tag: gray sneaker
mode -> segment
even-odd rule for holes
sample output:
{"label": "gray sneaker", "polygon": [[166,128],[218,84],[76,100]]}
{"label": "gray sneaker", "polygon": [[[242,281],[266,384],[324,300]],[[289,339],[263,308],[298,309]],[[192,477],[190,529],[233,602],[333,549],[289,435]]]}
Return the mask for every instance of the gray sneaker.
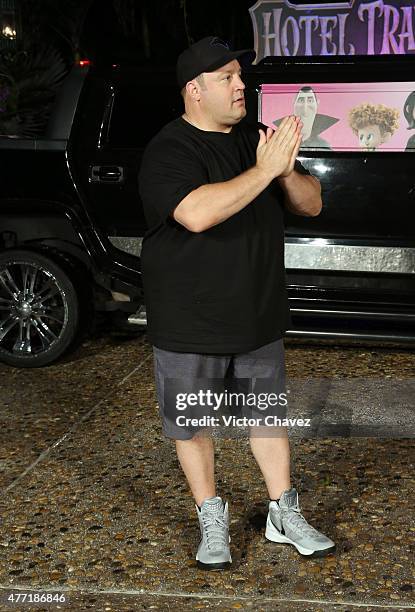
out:
{"label": "gray sneaker", "polygon": [[308,524],[306,520],[301,513],[298,501],[298,492],[293,488],[284,492],[278,502],[272,500],[269,504],[269,509],[266,526],[265,537],[269,540],[275,542],[292,544],[300,554],[305,556],[322,557],[335,551],[335,545],[333,541]]}
{"label": "gray sneaker", "polygon": [[207,570],[218,570],[228,568],[232,562],[229,544],[230,540],[229,531],[229,524],[228,503],[224,504],[221,497],[212,497],[204,500],[200,510],[196,504],[199,521],[201,534],[201,538],[196,557],[198,567]]}

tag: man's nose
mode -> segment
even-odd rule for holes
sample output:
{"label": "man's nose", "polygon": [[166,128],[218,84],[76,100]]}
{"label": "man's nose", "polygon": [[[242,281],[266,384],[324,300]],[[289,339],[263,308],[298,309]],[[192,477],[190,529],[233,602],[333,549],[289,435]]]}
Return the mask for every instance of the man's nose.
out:
{"label": "man's nose", "polygon": [[236,88],[244,90],[246,86],[245,85],[240,76],[238,75],[236,82]]}

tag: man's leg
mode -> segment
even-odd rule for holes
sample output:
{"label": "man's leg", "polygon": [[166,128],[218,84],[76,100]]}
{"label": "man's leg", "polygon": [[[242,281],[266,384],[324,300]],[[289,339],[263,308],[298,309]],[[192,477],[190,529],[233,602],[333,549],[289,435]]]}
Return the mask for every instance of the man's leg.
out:
{"label": "man's leg", "polygon": [[232,562],[230,547],[228,503],[224,503],[221,497],[216,497],[214,477],[214,446],[212,437],[196,434],[191,440],[176,440],[176,448],[178,458],[195,500],[200,529],[200,540],[196,555],[197,566],[204,570],[223,570],[229,568]]}
{"label": "man's leg", "polygon": [[[154,369],[160,416],[162,420],[163,433],[168,437],[175,440],[178,459],[185,475],[197,505],[201,505],[204,499],[215,496],[214,467],[214,446],[212,438],[208,436],[206,431],[198,433],[177,425],[175,420],[177,416],[189,416],[189,408],[177,413],[175,395],[177,389],[176,380],[182,381],[180,385],[180,391],[187,393],[196,393],[199,387],[219,380],[224,379],[231,357],[223,355],[209,355],[174,352],[153,347],[154,357]],[[190,415],[195,416],[199,410],[196,406],[196,411]],[[202,410],[198,416],[203,416]]]}
{"label": "man's leg", "polygon": [[198,567],[208,570],[223,570],[231,565],[228,504],[215,495],[214,468],[214,447],[212,438],[203,434],[202,428],[183,428],[177,424],[177,392],[180,388],[181,414],[203,417],[202,407],[206,405],[202,398],[197,407],[196,414],[186,407],[185,398],[189,394],[198,393],[198,387],[210,387],[217,379],[223,382],[231,357],[171,352],[154,347],[154,362],[156,386],[163,429],[163,433],[176,441],[176,449],[178,458],[195,500],[201,535],[196,557]]}
{"label": "man's leg", "polygon": [[250,435],[250,446],[253,454],[263,475],[270,499],[275,500],[279,499],[283,492],[291,488],[290,477],[290,453],[288,436],[285,428],[272,428],[274,431],[271,438],[270,426],[262,428],[264,432],[264,437],[261,437],[260,428],[255,427],[255,435]]}
{"label": "man's leg", "polygon": [[189,440],[176,440],[176,449],[178,458],[196,503],[200,507],[205,499],[216,496],[214,476],[214,446],[212,438],[207,436],[196,436]]}
{"label": "man's leg", "polygon": [[[250,446],[254,457],[263,475],[270,499],[278,499],[284,491],[290,489],[290,452],[287,431],[286,427],[268,426],[255,426],[250,429]],[[234,356],[233,365],[233,372],[236,379],[260,379],[261,391],[274,394],[285,393],[285,360],[283,340],[281,339],[251,352]],[[265,417],[270,413],[271,407],[261,413]],[[254,392],[259,393],[259,385],[253,385]],[[255,416],[262,411],[257,409]]]}
{"label": "man's leg", "polygon": [[[303,556],[322,556],[332,553],[335,549],[334,542],[307,523],[301,512],[296,489],[290,486],[290,456],[287,429],[282,427],[263,427],[251,427],[250,445],[255,458],[264,476],[270,499],[265,533],[265,537],[272,542],[292,544]],[[234,361],[236,376],[240,378],[263,379],[258,382],[267,393],[278,393],[285,392],[285,368],[284,349],[282,340],[264,346],[256,351],[238,356]]]}

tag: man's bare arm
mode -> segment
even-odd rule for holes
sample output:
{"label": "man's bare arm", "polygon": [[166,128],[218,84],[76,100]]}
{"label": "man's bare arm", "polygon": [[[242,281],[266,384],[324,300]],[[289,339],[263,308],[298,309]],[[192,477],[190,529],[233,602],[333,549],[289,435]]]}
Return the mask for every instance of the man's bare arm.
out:
{"label": "man's bare arm", "polygon": [[317,216],[321,211],[322,206],[321,191],[321,186],[319,181],[316,177],[299,173],[294,170],[286,177],[279,177],[278,181],[284,192],[285,198],[285,205],[287,209],[294,214],[305,216]]}
{"label": "man's bare arm", "polygon": [[273,179],[282,174],[287,167],[297,144],[299,130],[296,122],[290,117],[285,117],[277,132],[271,136],[260,130],[260,137],[257,148],[256,165],[232,179],[223,182],[203,185],[190,193],[178,204],[173,213],[173,218],[191,231],[199,233],[224,221],[241,210],[256,198],[270,183]]}
{"label": "man's bare arm", "polygon": [[193,191],[184,198],[175,209],[173,215],[174,219],[193,232],[199,233],[224,221],[241,210],[251,202],[267,187],[271,180],[259,167],[255,166],[236,177],[227,181],[203,185]]}

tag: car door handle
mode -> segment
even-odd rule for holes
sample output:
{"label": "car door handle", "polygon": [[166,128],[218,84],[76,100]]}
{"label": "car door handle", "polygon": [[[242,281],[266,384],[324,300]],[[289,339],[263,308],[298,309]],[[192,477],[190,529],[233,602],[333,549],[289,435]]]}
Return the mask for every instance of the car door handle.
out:
{"label": "car door handle", "polygon": [[119,183],[124,182],[124,168],[120,166],[91,166],[89,180],[91,182]]}

